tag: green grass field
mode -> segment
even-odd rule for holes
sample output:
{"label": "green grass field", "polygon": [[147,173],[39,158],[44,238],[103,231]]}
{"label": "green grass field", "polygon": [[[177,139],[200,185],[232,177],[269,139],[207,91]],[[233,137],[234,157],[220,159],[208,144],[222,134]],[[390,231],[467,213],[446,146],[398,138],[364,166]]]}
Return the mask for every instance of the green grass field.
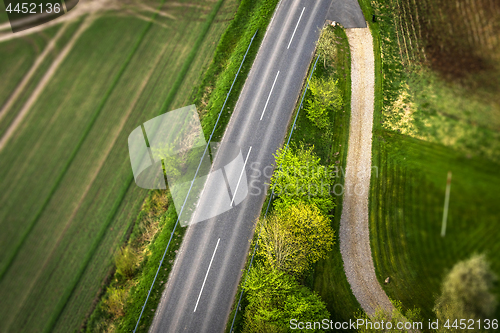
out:
{"label": "green grass field", "polygon": [[[498,172],[498,164],[479,157],[470,159],[464,158],[461,154],[440,145],[424,142],[399,134],[380,131],[375,133],[374,142],[374,157],[373,164],[379,168],[379,178],[374,177],[372,181],[370,215],[371,239],[374,261],[379,279],[390,298],[400,300],[408,308],[417,307],[421,309],[423,318],[433,318],[432,309],[436,295],[440,293],[440,285],[445,274],[457,261],[466,259],[474,253],[486,253],[494,271],[500,274],[500,262],[497,254],[500,249],[500,235],[497,231],[499,222],[498,189],[500,185],[500,176]],[[452,170],[452,178],[449,214],[445,238],[440,237],[447,172]],[[391,283],[387,285],[382,284],[387,276],[391,276]]]}
{"label": "green grass field", "polygon": [[[180,1],[177,6],[164,5],[163,9],[173,18],[161,16],[158,22],[152,24],[126,11],[111,11],[98,17],[78,39],[0,155],[0,186],[3,190],[0,199],[0,219],[2,252],[0,256],[1,282],[0,331],[49,331],[65,332],[77,330],[85,319],[112,264],[113,255],[136,217],[148,190],[138,188],[132,181],[127,144],[128,134],[141,123],[163,112],[193,103],[192,95],[211,59],[221,35],[225,30],[237,7],[237,1],[224,1],[215,18],[205,32],[206,21],[216,3],[202,0],[194,7]],[[0,50],[11,47],[13,56],[26,52],[28,56],[19,64],[26,72],[33,60],[22,43],[18,40],[0,43]],[[13,75],[23,76],[10,70],[11,64],[2,58],[0,72],[7,71]],[[201,44],[195,43],[201,34],[206,34]],[[42,74],[33,76],[35,86]],[[62,37],[61,47],[71,39]],[[137,12],[152,17],[150,12]],[[75,24],[86,24],[82,19]],[[49,68],[49,63],[39,68]]]}
{"label": "green grass field", "polygon": [[[454,264],[476,253],[486,253],[494,271],[500,276],[500,263],[498,255],[498,227],[500,212],[497,190],[500,184],[498,150],[499,138],[500,104],[497,97],[500,64],[498,54],[500,44],[497,26],[500,8],[495,2],[479,1],[469,8],[456,1],[430,1],[396,0],[376,1],[362,0],[361,4],[374,36],[376,71],[376,95],[372,163],[379,168],[379,177],[372,177],[370,200],[370,229],[372,252],[378,278],[389,297],[402,302],[404,308],[421,308],[423,319],[433,318],[434,300],[439,293],[442,280]],[[447,233],[445,238],[440,237],[447,174],[449,170],[453,172]],[[382,281],[391,276],[391,283],[385,286]],[[371,14],[376,14],[377,22],[371,22]]]}

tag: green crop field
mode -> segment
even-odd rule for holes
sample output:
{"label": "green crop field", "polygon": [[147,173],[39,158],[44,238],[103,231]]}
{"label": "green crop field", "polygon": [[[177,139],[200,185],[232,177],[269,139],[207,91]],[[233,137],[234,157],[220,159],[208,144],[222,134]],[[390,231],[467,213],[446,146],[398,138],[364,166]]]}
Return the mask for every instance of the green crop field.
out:
{"label": "green crop field", "polygon": [[[111,269],[113,256],[129,230],[147,194],[147,190],[138,188],[132,181],[127,142],[128,134],[137,126],[160,113],[193,103],[193,96],[212,57],[219,40],[237,9],[238,1],[221,1],[198,1],[196,5],[186,2],[164,3],[154,22],[150,22],[159,3],[151,1],[139,5],[132,2],[106,9],[96,14],[82,15],[73,22],[63,23],[32,35],[0,43],[1,63],[0,108],[11,95],[50,40],[67,24],[66,30],[60,35],[55,47],[38,67],[26,86],[0,122],[0,137],[4,135],[35,90],[42,90],[0,153],[0,221],[2,250],[0,254],[0,332],[46,331],[67,332],[78,330],[88,314],[103,282]],[[55,67],[58,56],[67,48],[67,56]],[[55,69],[46,83],[47,74],[54,65]],[[195,41],[204,36],[201,44]]]}
{"label": "green crop field", "polygon": [[[500,261],[497,254],[500,249],[498,190],[500,186],[500,177],[497,164],[482,158],[467,159],[451,149],[438,145],[424,142],[399,134],[384,132],[375,133],[374,145],[375,157],[373,162],[379,169],[379,177],[372,180],[370,216],[372,250],[378,278],[391,298],[401,300],[404,306],[411,308],[415,306],[421,309],[424,318],[433,318],[432,310],[435,298],[439,293],[444,274],[458,261],[466,259],[474,253],[486,253],[494,271],[500,274]],[[441,238],[441,225],[445,192],[446,178],[448,170],[452,170],[452,178],[449,214],[445,238]],[[387,276],[391,276],[391,284],[383,285],[383,281]],[[496,312],[497,319],[500,311]]]}
{"label": "green crop field", "polygon": [[[416,307],[422,310],[423,319],[433,318],[434,303],[444,277],[454,264],[476,253],[485,253],[494,272],[500,276],[499,237],[500,209],[498,191],[500,187],[500,126],[500,100],[497,95],[500,85],[500,5],[493,1],[473,1],[389,0],[376,1],[362,0],[361,3],[374,37],[377,82],[373,145],[373,163],[379,170],[378,177],[372,177],[370,200],[370,229],[372,252],[377,276],[388,296],[395,300],[401,300],[404,308]],[[445,238],[440,236],[448,170],[452,172],[451,193],[447,229]],[[382,284],[387,276],[392,278],[388,285]],[[376,22],[371,22],[372,14],[376,15]]]}
{"label": "green crop field", "polygon": [[500,162],[499,148],[500,138],[500,101],[497,96],[500,82],[500,4],[485,0],[473,1],[469,7],[460,1],[436,1],[386,0],[384,1],[372,1],[373,13],[377,14],[378,22],[372,25],[380,29],[384,71],[384,106],[382,110],[382,128],[394,131],[427,141],[441,144],[462,152],[467,155],[478,155]]}

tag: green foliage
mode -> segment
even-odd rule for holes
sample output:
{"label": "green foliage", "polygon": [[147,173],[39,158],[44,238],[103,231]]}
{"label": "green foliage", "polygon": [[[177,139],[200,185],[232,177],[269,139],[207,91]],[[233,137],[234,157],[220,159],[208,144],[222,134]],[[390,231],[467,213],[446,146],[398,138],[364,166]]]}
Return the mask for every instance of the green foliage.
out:
{"label": "green foliage", "polygon": [[334,43],[335,37],[335,28],[330,25],[323,29],[323,30],[317,44],[317,48],[316,53],[320,55],[323,59],[324,66],[326,69],[327,64],[331,66],[336,62],[337,56],[337,48]]}
{"label": "green foliage", "polygon": [[277,196],[275,206],[278,209],[284,209],[289,206],[302,202],[310,203],[315,205],[325,214],[329,214],[334,207],[334,203],[331,194],[331,187],[333,184],[333,173],[330,168],[326,168],[320,164],[320,158],[315,154],[313,146],[306,148],[303,144],[296,148],[292,146],[287,150],[282,149],[277,152],[276,157],[276,163],[277,167],[271,179],[271,185],[274,189]]}
{"label": "green foliage", "polygon": [[[134,328],[142,308],[146,296],[158,268],[158,264],[162,257],[177,218],[176,210],[174,205],[169,205],[162,221],[161,232],[158,233],[153,242],[148,245],[146,258],[144,263],[140,268],[139,274],[134,280],[134,286],[130,289],[127,303],[125,309],[125,315],[120,321],[116,322],[117,332],[129,332]],[[154,315],[152,309],[156,309],[160,300],[163,290],[173,264],[176,255],[175,251],[179,248],[185,228],[177,228],[173,238],[171,246],[165,258],[163,266],[158,275],[157,280],[145,309],[143,318],[138,328],[138,332],[147,332]]]}
{"label": "green foliage", "polygon": [[309,87],[309,92],[311,96],[306,102],[306,110],[309,120],[315,124],[318,128],[323,129],[330,127],[330,112],[338,110],[343,104],[343,97],[338,85],[338,81],[332,77],[313,77],[310,82]]}
{"label": "green foliage", "polygon": [[124,308],[126,303],[127,291],[121,288],[114,288],[112,287],[107,289],[108,298],[104,302],[108,312],[112,315],[114,319],[124,316]]}
{"label": "green foliage", "polygon": [[129,245],[128,245],[120,249],[115,259],[116,272],[120,275],[126,278],[133,277],[136,270],[138,262],[138,255],[134,249]]}
{"label": "green foliage", "polygon": [[331,227],[329,219],[322,214],[316,206],[299,202],[298,203],[277,211],[269,217],[261,221],[261,236],[259,244],[259,253],[265,258],[265,262],[273,268],[299,276],[307,271],[313,263],[325,258],[327,253],[331,250],[334,242],[334,232]]}
{"label": "green foliage", "polygon": [[[340,28],[333,29],[332,43],[336,48],[336,60],[331,64],[327,62],[327,67],[317,66],[313,76],[324,77],[332,77],[336,80],[344,98],[344,105],[341,111],[335,112],[331,110],[329,115],[332,123],[331,134],[327,135],[325,131],[320,129],[309,120],[306,112],[301,112],[297,121],[297,127],[292,137],[293,142],[303,142],[314,145],[315,151],[323,161],[345,169],[348,146],[350,118],[351,82],[350,70],[351,68],[349,43],[344,29]],[[341,322],[352,319],[352,315],[361,309],[360,305],[352,293],[350,286],[345,275],[343,263],[338,242],[337,241],[325,260],[321,260],[316,263],[312,279],[313,290],[317,292],[325,303],[331,315],[330,319]],[[335,186],[332,197],[336,205],[333,211],[332,225],[337,235],[340,223],[343,195],[338,195],[340,186]],[[340,172],[335,180],[335,184],[344,185],[344,174]],[[306,99],[311,98],[307,94]]]}
{"label": "green foliage", "polygon": [[308,321],[319,320],[330,317],[325,305],[318,296],[307,288],[298,284],[293,277],[281,271],[272,269],[268,269],[261,266],[252,269],[248,277],[246,288],[247,292],[246,296],[249,303],[245,311],[245,320],[243,332],[247,333],[262,332],[288,332],[291,318],[300,321]]}
{"label": "green foliage", "polygon": [[448,319],[451,321],[457,319],[491,319],[495,313],[497,304],[495,296],[492,292],[493,285],[497,278],[490,268],[490,266],[484,255],[473,255],[470,259],[458,262],[449,273],[443,282],[441,295],[437,298],[434,310],[438,319],[444,322]]}
{"label": "green foliage", "polygon": [[[300,111],[292,139],[292,147],[300,146],[301,142],[305,142],[309,145],[314,145],[313,153],[316,157],[320,156],[323,162],[336,161],[344,166],[346,161],[349,126],[350,103],[350,56],[347,38],[343,29],[333,29],[335,36],[329,36],[334,39],[332,45],[336,45],[336,61],[327,67],[317,66],[312,77],[332,77],[338,81],[338,85],[345,97],[345,110],[341,112],[334,112],[330,110],[329,116],[336,129],[327,135],[309,120],[306,112]],[[304,279],[309,287],[309,272],[313,278],[314,290],[319,292],[322,300],[330,313],[329,317],[322,317],[343,321],[352,319],[352,314],[361,308],[352,294],[344,272],[338,242],[333,244],[335,250],[327,253],[327,259],[316,262],[314,272],[308,271]],[[278,224],[271,224],[271,219],[278,219],[277,214],[290,206],[307,201],[307,189],[305,194],[299,193],[285,197],[277,198],[274,202],[274,213],[268,216],[268,221],[260,221],[260,226],[267,224],[271,247],[282,248],[285,255],[286,253],[288,243],[281,233],[282,229]],[[290,332],[288,321],[285,327],[280,326],[275,323],[252,319],[252,314],[247,314],[248,293],[245,292],[238,315],[235,322],[236,332],[242,332],[242,320],[247,317],[245,325],[251,320],[252,330],[246,327],[247,332]],[[279,161],[275,173],[275,183],[282,188],[288,183],[295,184],[298,179],[291,168],[280,175],[286,179],[277,180]],[[327,213],[334,213],[334,224],[337,229],[340,220],[341,196],[331,196],[325,200],[336,200],[338,206],[334,205],[333,211],[326,209]],[[263,269],[255,266],[261,265],[267,261],[269,255],[262,252],[262,242],[259,246],[258,259],[252,269]],[[323,175],[330,180],[329,172],[336,176],[342,177],[342,173],[335,174],[331,166]],[[301,163],[293,158],[292,166],[295,163],[306,166],[300,171],[306,173],[307,162]],[[276,257],[273,253],[271,260],[279,261],[287,258],[284,254]],[[261,237],[266,237],[266,231],[259,228]],[[342,178],[331,179],[337,183],[342,184]],[[267,270],[275,266],[267,263]],[[315,168],[309,162],[309,169]],[[333,228],[330,236],[336,234]],[[297,187],[293,186],[289,191],[293,191]],[[307,93],[306,100],[312,97]],[[278,195],[281,190],[276,188]]]}

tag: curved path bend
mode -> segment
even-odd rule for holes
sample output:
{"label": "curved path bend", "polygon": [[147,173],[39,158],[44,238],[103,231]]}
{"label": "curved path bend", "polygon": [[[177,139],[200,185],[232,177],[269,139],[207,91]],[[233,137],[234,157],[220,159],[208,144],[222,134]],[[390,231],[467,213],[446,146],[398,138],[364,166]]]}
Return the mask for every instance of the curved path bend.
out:
{"label": "curved path bend", "polygon": [[371,317],[379,307],[392,314],[393,306],[376,278],[370,245],[368,209],[368,200],[370,184],[372,133],[374,105],[374,58],[372,37],[369,28],[346,29],[351,52],[351,115],[345,184],[345,190],[340,226],[340,247],[347,279],[356,298],[365,312]]}

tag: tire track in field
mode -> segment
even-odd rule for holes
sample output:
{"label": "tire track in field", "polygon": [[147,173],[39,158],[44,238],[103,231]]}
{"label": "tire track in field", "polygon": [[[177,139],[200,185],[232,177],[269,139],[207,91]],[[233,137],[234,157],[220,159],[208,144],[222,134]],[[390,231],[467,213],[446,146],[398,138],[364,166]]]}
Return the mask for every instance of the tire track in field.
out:
{"label": "tire track in field", "polygon": [[[121,77],[141,43],[147,33],[153,24],[158,13],[155,12],[139,37],[125,61],[102,100],[83,133],[81,138],[55,182],[41,207],[30,222],[27,229],[14,249],[13,254],[7,260],[5,265],[0,268],[0,281],[1,281],[17,256],[17,254],[36,224],[62,180],[68,169],[86,138],[96,120]],[[166,102],[170,103],[175,94],[169,94],[166,99],[164,105],[161,106],[163,111]],[[178,77],[173,86],[181,84]],[[160,9],[164,4],[165,0],[163,0],[158,8]],[[216,7],[219,8],[223,0],[220,0]],[[191,63],[193,59],[189,59],[188,62]],[[90,4],[90,0],[85,2]],[[92,1],[92,3],[96,3],[98,1]],[[213,20],[213,16],[210,21],[211,23]],[[15,35],[19,37],[19,33]],[[175,90],[180,87],[175,87]],[[205,30],[204,35],[207,34]],[[198,45],[195,48],[200,46]]]}
{"label": "tire track in field", "polygon": [[381,309],[391,315],[394,308],[392,304],[377,280],[370,246],[368,198],[370,190],[372,135],[375,89],[375,77],[373,43],[369,28],[356,29],[346,29],[351,52],[351,115],[345,183],[346,192],[344,196],[339,232],[340,246],[346,276],[354,295],[363,309],[369,316],[373,316],[377,310]]}
{"label": "tire track in field", "polygon": [[[18,38],[42,31],[53,26],[66,22],[72,22],[84,15],[91,14],[99,14],[107,10],[114,9],[119,9],[119,3],[108,0],[80,0],[77,6],[69,12],[55,19],[38,26],[18,32],[14,33],[11,32],[11,26],[9,22],[6,22],[0,25],[0,31],[6,30],[8,31],[0,35],[0,42],[6,41]],[[39,13],[38,15],[34,15],[27,18],[27,22],[32,21],[36,21],[40,15]]]}
{"label": "tire track in field", "polygon": [[[129,107],[121,119],[119,126],[115,130],[111,141],[105,149],[105,152],[91,176],[83,193],[80,197],[80,199],[64,226],[63,230],[55,242],[50,253],[46,258],[41,268],[37,272],[36,276],[32,280],[29,286],[27,286],[24,296],[19,303],[19,310],[21,310],[24,304],[31,293],[33,288],[43,272],[46,272],[47,265],[53,260],[56,252],[68,229],[95,181],[108,157],[116,143],[125,125],[136,105],[157,66],[164,54],[169,44],[165,43],[163,48],[155,60],[153,65],[147,74],[137,90],[137,92]],[[12,323],[10,322],[6,327],[7,331]],[[17,315],[17,311],[16,313],[10,318],[15,318]]]}
{"label": "tire track in field", "polygon": [[57,42],[67,29],[69,25],[68,22],[61,27],[57,33],[49,42],[41,54],[37,57],[35,61],[29,70],[17,86],[14,91],[0,110],[0,122],[10,109],[19,96],[24,90],[27,85],[37,70],[50,52],[54,50]]}
{"label": "tire track in field", "polygon": [[[4,23],[0,24],[0,32],[5,31],[8,31],[0,34],[0,42],[18,38],[42,31],[53,26],[66,22],[70,22],[74,21],[80,17],[89,14],[101,14],[106,11],[118,11],[133,9],[146,11],[174,20],[178,19],[175,16],[167,11],[160,9],[163,5],[157,8],[146,5],[138,1],[102,0],[80,0],[77,6],[69,12],[55,19],[38,26],[15,33],[10,32],[11,26],[8,21]],[[171,3],[166,4],[175,7],[192,7],[205,8],[202,6],[187,4]],[[40,15],[40,14],[29,17],[25,19],[26,23],[36,21]],[[151,19],[132,11],[132,15],[136,16],[141,19],[148,21]],[[154,23],[159,24],[159,22]]]}
{"label": "tire track in field", "polygon": [[54,61],[42,78],[34,90],[31,95],[10,125],[9,126],[0,140],[0,152],[2,151],[6,144],[13,135],[24,119],[55,73],[61,64],[72,49],[76,42],[83,33],[92,23],[94,19],[94,15],[86,18]]}

